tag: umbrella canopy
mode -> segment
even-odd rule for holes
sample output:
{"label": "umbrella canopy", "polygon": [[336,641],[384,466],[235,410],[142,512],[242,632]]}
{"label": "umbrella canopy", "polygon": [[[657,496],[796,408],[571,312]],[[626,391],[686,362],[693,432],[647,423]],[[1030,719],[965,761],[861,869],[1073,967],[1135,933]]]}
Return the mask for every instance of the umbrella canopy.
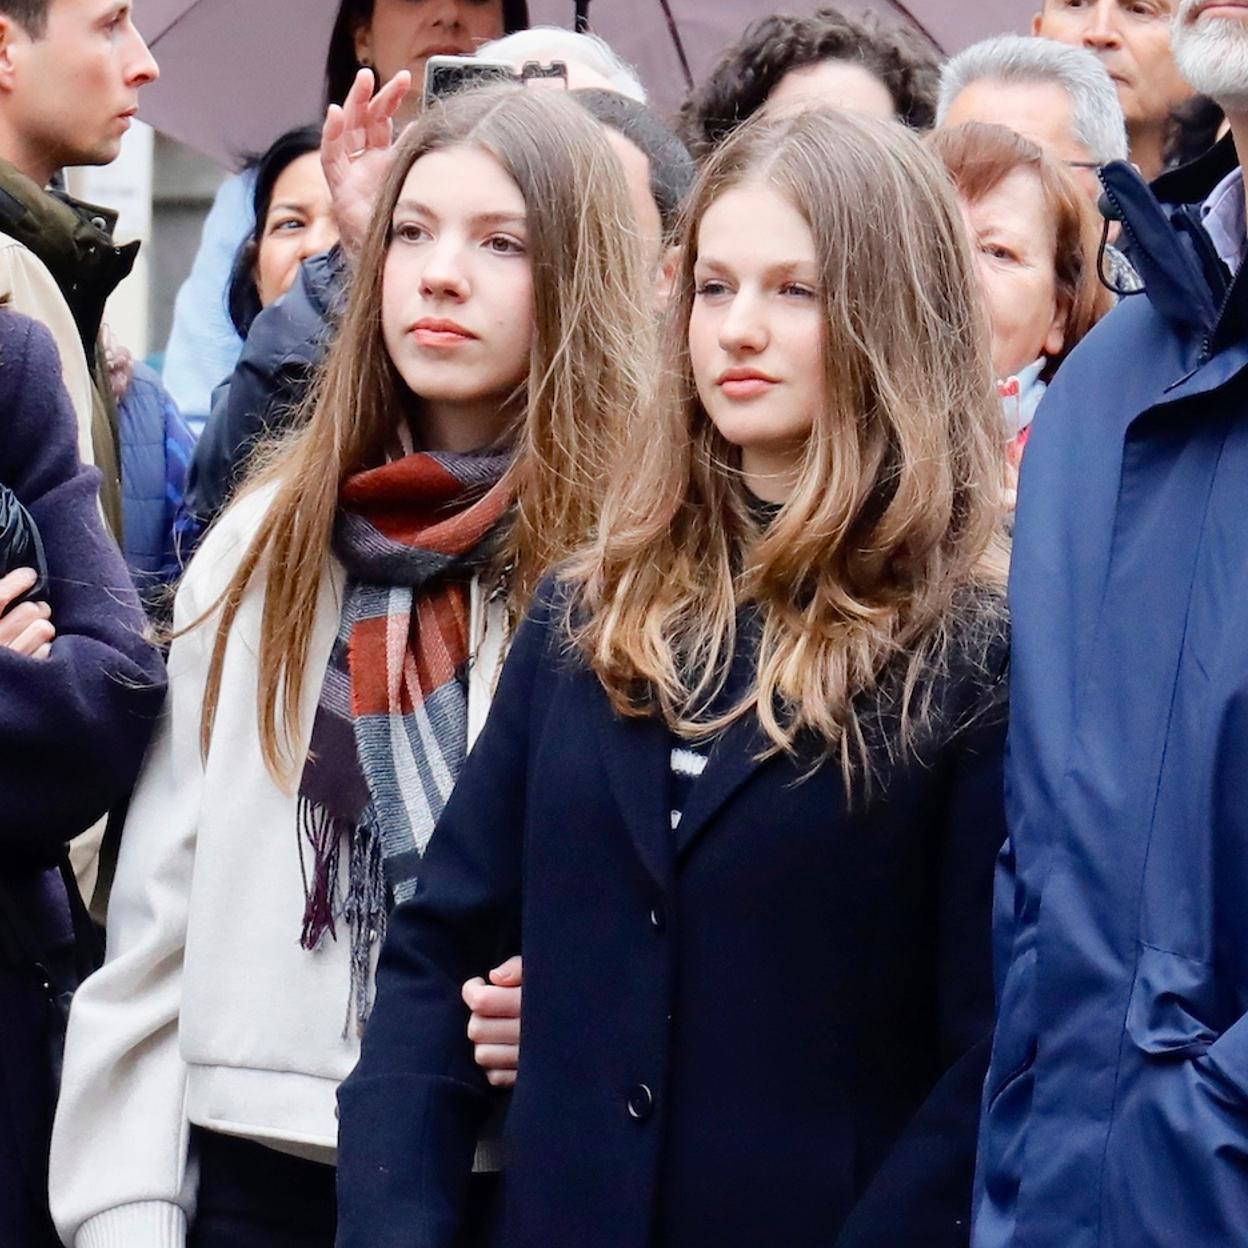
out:
{"label": "umbrella canopy", "polygon": [[[1032,15],[1042,6],[1043,0],[903,0],[771,0],[667,0],[666,7],[672,16],[693,83],[702,83],[726,47],[737,39],[750,23],[775,12],[803,15],[829,5],[852,11],[870,10],[917,27],[941,53],[950,54],[992,34],[1028,32]],[[671,35],[661,0],[592,0],[589,10],[592,28],[639,70],[657,108],[669,116],[675,112],[689,88],[677,47]],[[532,24],[568,24],[568,0],[528,0]]]}
{"label": "umbrella canopy", "polygon": [[[145,0],[136,8],[139,25],[161,64],[162,77],[141,95],[143,119],[169,135],[232,167],[247,154],[264,149],[280,132],[321,118],[324,62],[339,0]],[[704,78],[722,51],[749,23],[778,9],[803,14],[819,7],[817,0],[788,0],[780,5],[760,0],[590,0],[591,27],[637,67],[661,113],[673,114],[687,90],[686,68],[696,83]],[[989,34],[1024,31],[1040,0],[857,0],[845,7],[874,10],[911,22],[946,54]],[[528,0],[532,23],[572,26],[576,6],[572,0]]]}

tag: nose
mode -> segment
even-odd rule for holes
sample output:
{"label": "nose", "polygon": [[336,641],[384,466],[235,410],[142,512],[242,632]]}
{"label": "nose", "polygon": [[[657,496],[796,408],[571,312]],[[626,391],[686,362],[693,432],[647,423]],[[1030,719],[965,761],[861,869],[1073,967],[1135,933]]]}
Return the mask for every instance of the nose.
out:
{"label": "nose", "polygon": [[1083,45],[1092,51],[1118,47],[1121,41],[1121,36],[1118,27],[1118,18],[1117,7],[1113,0],[1098,0],[1093,6],[1083,33]]}
{"label": "nose", "polygon": [[127,85],[136,89],[159,79],[160,72],[158,64],[140,33],[131,24],[130,33],[132,37],[128,60],[126,78]]}
{"label": "nose", "polygon": [[745,291],[738,291],[720,323],[719,344],[722,350],[731,355],[760,353],[768,345],[769,335],[764,315],[757,299]]}
{"label": "nose", "polygon": [[336,222],[331,213],[313,222],[305,232],[301,245],[299,255],[300,261],[330,250],[339,240],[339,233]]}
{"label": "nose", "polygon": [[461,0],[434,0],[431,20],[434,25],[443,29],[452,29],[458,27],[461,23]]}
{"label": "nose", "polygon": [[461,245],[454,238],[443,238],[430,247],[420,279],[421,294],[430,299],[445,299],[461,302],[468,297],[469,286],[464,266]]}

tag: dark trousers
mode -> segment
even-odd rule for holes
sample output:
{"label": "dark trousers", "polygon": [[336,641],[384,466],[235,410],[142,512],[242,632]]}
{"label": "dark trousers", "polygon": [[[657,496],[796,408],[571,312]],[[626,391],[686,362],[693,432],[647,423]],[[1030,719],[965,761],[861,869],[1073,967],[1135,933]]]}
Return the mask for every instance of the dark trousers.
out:
{"label": "dark trousers", "polygon": [[196,1128],[193,1141],[201,1163],[197,1209],[187,1248],[333,1248],[336,1224],[335,1168],[284,1154],[263,1145]]}
{"label": "dark trousers", "polygon": [[30,973],[0,963],[0,1244],[5,1248],[60,1248],[47,1208],[47,1173],[54,1090],[49,1065],[48,1004],[45,996]]}
{"label": "dark trousers", "polygon": [[[189,1235],[187,1248],[333,1248],[336,1223],[335,1169],[331,1166],[293,1157],[257,1143],[194,1128],[194,1146],[199,1156],[200,1174],[196,1216]],[[461,1241],[463,1248],[487,1248],[491,1241],[498,1182],[498,1175],[474,1175],[470,1185],[467,1218]]]}

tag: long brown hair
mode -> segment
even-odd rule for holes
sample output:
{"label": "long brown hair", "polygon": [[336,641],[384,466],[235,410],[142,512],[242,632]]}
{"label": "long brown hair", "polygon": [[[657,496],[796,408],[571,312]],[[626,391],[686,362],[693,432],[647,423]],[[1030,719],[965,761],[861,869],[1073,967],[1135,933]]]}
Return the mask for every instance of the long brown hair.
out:
{"label": "long brown hair", "polygon": [[1066,313],[1062,351],[1046,359],[1041,379],[1050,381],[1061,363],[1114,304],[1113,294],[1099,281],[1098,270],[1101,225],[1090,201],[1067,170],[1032,141],[1005,127],[980,123],[968,123],[933,133],[927,140],[948,171],[959,193],[971,204],[977,203],[1017,169],[1034,171],[1041,188],[1045,211],[1054,228],[1054,267],[1058,305]]}
{"label": "long brown hair", "polygon": [[[572,566],[568,627],[621,714],[659,713],[678,734],[697,738],[755,713],[774,749],[795,752],[800,734],[813,734],[825,755],[838,755],[847,785],[873,771],[862,696],[890,691],[899,729],[887,744],[910,744],[930,711],[931,674],[944,668],[962,624],[999,611],[1005,561],[999,526],[1004,435],[969,247],[950,181],[916,137],[893,124],[833,112],[811,112],[783,120],[755,119],[738,131],[708,163],[693,194],[685,223],[683,262],[666,339],[671,353],[654,426],[632,442],[629,474],[608,498],[597,543]],[[826,404],[815,420],[793,495],[765,529],[751,519],[735,449],[719,434],[697,398],[688,341],[699,225],[711,204],[728,189],[761,182],[789,198],[810,226],[819,260]],[[738,608],[751,604],[762,620],[754,687],[729,710],[710,715],[736,645]]]}
{"label": "long brown hair", "polygon": [[244,595],[263,564],[265,577],[256,698],[265,763],[278,781],[290,781],[303,760],[296,755],[307,659],[341,485],[353,472],[382,463],[393,450],[404,415],[413,411],[419,437],[419,399],[406,388],[385,347],[381,319],[383,274],[394,208],[411,167],[424,154],[470,144],[494,156],[518,186],[528,207],[527,248],[533,273],[534,329],[528,379],[514,434],[515,456],[508,473],[517,498],[498,552],[514,612],[522,609],[544,571],[586,540],[597,517],[607,469],[614,461],[621,432],[642,407],[651,372],[651,320],[638,238],[632,226],[623,172],[600,127],[574,102],[558,94],[504,86],[469,92],[427,110],[402,138],[361,254],[343,323],[308,404],[310,415],[305,426],[282,442],[248,488],[274,487],[274,499],[223,595],[208,615],[221,608],[203,704],[201,747],[206,751],[211,740],[229,636]]}

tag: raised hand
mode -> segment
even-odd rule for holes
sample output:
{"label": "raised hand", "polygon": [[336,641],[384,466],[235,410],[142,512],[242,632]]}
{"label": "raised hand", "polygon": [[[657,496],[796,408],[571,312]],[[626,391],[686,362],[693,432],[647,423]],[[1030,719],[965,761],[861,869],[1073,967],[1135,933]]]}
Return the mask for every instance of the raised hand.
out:
{"label": "raised hand", "polygon": [[362,249],[373,208],[392,163],[395,116],[412,86],[411,74],[404,69],[374,94],[374,78],[372,72],[362,68],[342,105],[330,104],[322,133],[321,160],[331,194],[344,254],[353,264]]}

